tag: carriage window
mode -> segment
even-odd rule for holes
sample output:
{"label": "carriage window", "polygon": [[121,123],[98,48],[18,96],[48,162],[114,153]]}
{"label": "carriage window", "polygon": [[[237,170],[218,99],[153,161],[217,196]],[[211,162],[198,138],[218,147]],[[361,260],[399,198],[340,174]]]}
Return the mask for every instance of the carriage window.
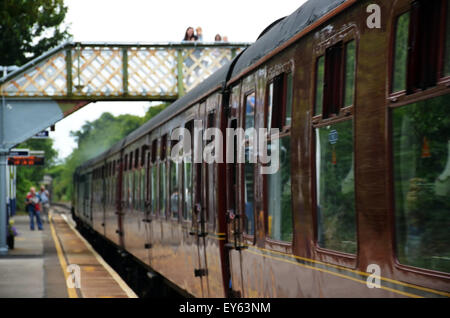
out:
{"label": "carriage window", "polygon": [[160,216],[165,216],[166,205],[166,201],[167,195],[166,196],[167,189],[166,160],[166,151],[167,135],[165,135],[161,138],[160,151],[161,149],[160,153],[159,174],[159,200],[160,198],[159,205]]}
{"label": "carriage window", "polygon": [[157,168],[156,170],[157,165],[153,163],[150,169],[151,181],[151,211],[153,215],[156,214],[157,206]]}
{"label": "carriage window", "polygon": [[[179,193],[179,182],[180,174],[179,170],[180,168],[180,164],[171,160],[169,161],[170,167],[170,206],[171,216],[176,219],[178,219],[178,206],[180,194]],[[171,144],[171,151],[173,146],[178,142],[176,141],[172,141]]]}
{"label": "carriage window", "polygon": [[[267,184],[267,190],[266,201],[268,211],[267,215],[268,221],[268,227],[267,231],[270,238],[281,241],[291,242],[292,240],[293,227],[292,222],[292,207],[291,184],[290,153],[290,136],[284,136],[278,140],[279,154],[280,161],[278,171],[273,174],[269,174],[266,176]],[[273,142],[268,147],[273,147]]]}
{"label": "carriage window", "polygon": [[157,151],[157,139],[156,139],[152,141],[151,158],[151,165],[150,169],[151,183],[151,212],[154,216],[155,215],[157,210],[157,202],[158,204],[157,195],[157,184],[158,186],[157,177],[157,166],[156,162],[157,158],[156,159]]}
{"label": "carriage window", "polygon": [[270,130],[272,128],[277,128],[281,130],[285,127],[289,127],[291,125],[292,117],[292,73],[287,74],[282,74],[274,78],[274,79],[268,86],[266,127]]}
{"label": "carriage window", "polygon": [[[448,75],[446,69],[448,62],[446,46],[448,46],[448,40],[445,44],[441,41],[446,38],[445,32],[448,36],[448,10],[446,17],[442,16],[442,13],[449,4],[450,0],[437,0],[433,1],[417,0],[412,2],[410,11],[398,17],[395,36],[393,78],[392,91],[394,92],[406,89],[406,94],[411,94],[419,89],[423,90],[436,85],[439,75],[442,70],[443,76]],[[444,60],[443,69],[439,70],[440,63],[439,58],[441,55]],[[444,22],[441,17],[447,18]]]}
{"label": "carriage window", "polygon": [[283,108],[284,83],[284,74],[283,74],[274,78],[274,79],[269,85],[268,96],[268,100],[267,121],[266,126],[268,129],[275,128],[282,129],[283,123],[282,124]]}
{"label": "carriage window", "polygon": [[139,149],[137,149],[135,150],[134,163],[134,167],[137,168],[139,164]]}
{"label": "carriage window", "polygon": [[[186,220],[192,220],[192,201],[193,179],[192,181],[193,175],[192,152],[193,140],[194,136],[193,135],[193,129],[194,125],[193,121],[189,121],[191,122],[186,123],[185,128],[190,132],[191,144],[191,148],[188,153],[184,154],[185,157],[183,161],[183,172],[184,176],[183,180],[184,186],[183,201],[184,199],[183,218]],[[189,136],[185,136],[182,138],[186,138]]]}
{"label": "carriage window", "polygon": [[354,92],[355,78],[356,53],[355,41],[353,40],[346,44],[345,49],[345,72],[344,74],[345,78],[344,85],[345,83],[344,94],[344,107],[353,105]]}
{"label": "carriage window", "polygon": [[395,92],[400,91],[406,89],[406,75],[407,63],[408,41],[409,20],[410,16],[408,12],[399,16],[397,20],[395,40],[393,74],[392,91]]}
{"label": "carriage window", "polygon": [[128,159],[128,155],[129,154],[125,155],[124,162],[124,171],[127,171],[128,166],[127,165]]}
{"label": "carriage window", "polygon": [[255,114],[255,93],[253,92],[246,97],[245,120],[245,129],[252,128],[254,128]]}
{"label": "carriage window", "polygon": [[131,170],[133,167],[133,152],[130,152],[129,155],[129,165],[128,169]]}
{"label": "carriage window", "polygon": [[[292,221],[290,161],[290,136],[285,134],[274,142],[269,140],[269,153],[272,147],[278,146],[279,157],[280,161],[278,171],[273,174],[267,174],[264,179],[265,185],[265,205],[267,209],[267,234],[270,238],[281,241],[292,242]],[[268,106],[267,111],[268,119],[266,124],[268,128],[282,128],[291,125],[292,107],[292,73],[279,75],[269,86],[268,93]],[[285,87],[285,79],[286,81],[286,90]],[[282,104],[285,100],[285,105]],[[285,115],[283,119],[283,112]]]}
{"label": "carriage window", "polygon": [[[254,183],[255,177],[254,175],[255,163],[251,163],[250,156],[254,148],[254,145],[252,145],[246,140],[245,154],[244,175],[244,231],[250,235],[254,235],[254,206],[255,202],[254,197]],[[254,128],[255,116],[255,93],[253,92],[246,97],[245,112],[245,130],[250,128]]]}
{"label": "carriage window", "polygon": [[357,248],[356,237],[356,224],[354,180],[354,160],[352,120],[346,121],[315,129],[316,147],[316,190],[318,238],[319,246],[325,248],[348,253],[356,253]]}
{"label": "carriage window", "polygon": [[450,140],[449,135],[450,119],[448,115],[450,111],[450,94],[434,98],[399,107],[392,110],[393,137],[393,152],[396,232],[396,249],[399,262],[406,265],[450,273],[450,199]]}
{"label": "carriage window", "polygon": [[333,115],[338,115],[341,104],[341,88],[342,78],[341,74],[342,66],[341,68],[343,57],[343,42],[338,42],[338,43],[326,49],[325,60],[324,88],[323,105],[323,118],[327,118]]}
{"label": "carriage window", "polygon": [[446,36],[446,40],[445,49],[443,57],[444,61],[444,76],[450,76],[450,58],[448,58],[450,55],[450,0],[447,0],[447,4],[446,23],[446,32],[445,30]]}
{"label": "carriage window", "polygon": [[285,117],[285,121],[284,125],[287,126],[291,126],[292,118],[292,97],[293,90],[292,92],[293,86],[293,75],[294,74],[291,73],[287,74],[286,84],[287,88]]}
{"label": "carriage window", "polygon": [[324,56],[320,56],[317,61],[316,68],[316,89],[315,104],[315,108],[314,115],[322,115],[323,99],[324,82],[325,64],[325,60]]}

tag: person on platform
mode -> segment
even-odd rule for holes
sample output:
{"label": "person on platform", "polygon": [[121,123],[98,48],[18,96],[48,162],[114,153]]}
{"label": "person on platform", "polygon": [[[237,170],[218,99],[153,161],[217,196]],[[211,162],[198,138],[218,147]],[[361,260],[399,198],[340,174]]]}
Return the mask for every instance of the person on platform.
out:
{"label": "person on platform", "polygon": [[29,193],[27,194],[25,202],[26,202],[26,210],[29,214],[30,220],[30,230],[34,230],[35,226],[34,225],[34,219],[36,216],[37,225],[39,230],[43,230],[43,227],[40,216],[40,199],[36,192],[36,191],[35,187],[31,187]]}
{"label": "person on platform", "polygon": [[41,185],[38,195],[40,199],[42,214],[42,219],[46,222],[48,223],[49,221],[48,214],[50,206],[50,197],[48,189],[47,191],[44,185]]}

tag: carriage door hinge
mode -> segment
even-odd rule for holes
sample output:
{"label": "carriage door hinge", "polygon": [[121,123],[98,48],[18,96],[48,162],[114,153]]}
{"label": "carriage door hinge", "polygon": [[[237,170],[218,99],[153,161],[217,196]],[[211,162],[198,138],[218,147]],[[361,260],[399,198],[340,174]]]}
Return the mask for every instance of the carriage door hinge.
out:
{"label": "carriage door hinge", "polygon": [[199,277],[206,276],[208,274],[208,270],[206,269],[194,269],[194,275],[195,277]]}

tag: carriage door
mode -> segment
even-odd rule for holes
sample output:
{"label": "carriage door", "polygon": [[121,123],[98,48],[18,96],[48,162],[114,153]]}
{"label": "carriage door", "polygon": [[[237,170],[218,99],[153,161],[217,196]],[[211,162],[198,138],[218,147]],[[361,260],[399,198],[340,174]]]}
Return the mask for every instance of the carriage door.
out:
{"label": "carriage door", "polygon": [[[206,103],[202,102],[198,110],[198,115],[194,124],[193,146],[194,154],[194,174],[193,172],[194,180],[193,186],[194,210],[192,221],[192,232],[196,237],[196,242],[198,250],[198,266],[194,270],[194,276],[200,278],[203,293],[203,297],[207,297],[209,293],[207,263],[205,247],[205,238],[207,234],[207,207],[205,175],[206,167],[203,158],[203,145],[204,147],[203,134],[207,122]],[[196,129],[199,133],[198,134],[194,133]]]}
{"label": "carriage door", "polygon": [[243,295],[243,283],[241,256],[241,250],[244,246],[243,237],[243,231],[242,218],[239,207],[240,201],[240,188],[239,184],[240,176],[240,165],[238,162],[238,137],[235,133],[237,128],[242,127],[242,125],[239,121],[239,115],[240,85],[233,87],[230,102],[230,107],[227,111],[227,130],[225,155],[226,161],[226,184],[227,190],[226,197],[227,240],[226,246],[229,254],[229,272],[230,281],[228,282],[229,294],[230,297],[239,297]]}

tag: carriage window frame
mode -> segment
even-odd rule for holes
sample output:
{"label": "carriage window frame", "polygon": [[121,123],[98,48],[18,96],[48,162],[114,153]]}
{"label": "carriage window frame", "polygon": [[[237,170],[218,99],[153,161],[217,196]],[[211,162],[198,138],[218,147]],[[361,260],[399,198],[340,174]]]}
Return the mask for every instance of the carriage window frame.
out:
{"label": "carriage window frame", "polygon": [[[293,118],[293,96],[294,92],[293,88],[294,74],[293,63],[287,63],[281,73],[276,73],[267,81],[266,88],[264,110],[264,128],[269,128],[269,114],[271,119],[270,128],[279,128],[279,135],[277,139],[279,143],[285,137],[291,137],[291,129]],[[290,241],[278,240],[269,236],[269,210],[268,193],[269,175],[262,175],[258,174],[258,177],[262,179],[263,193],[262,204],[264,211],[264,231],[265,243],[268,248],[274,250],[279,250],[284,252],[291,253],[295,234],[294,225],[292,179],[290,188],[291,198],[291,217],[292,237]],[[274,119],[272,115],[275,103],[279,105],[278,109],[279,127],[274,127],[273,123]],[[275,140],[269,132],[266,138],[268,142]],[[287,125],[288,106],[290,106],[290,123]],[[292,158],[291,156],[289,169],[292,170]],[[264,164],[258,162],[259,165],[264,166]],[[291,145],[293,140],[289,139]],[[276,103],[273,101],[277,99]]]}
{"label": "carriage window frame", "polygon": [[[205,190],[207,194],[205,199],[206,199],[206,212],[205,219],[206,217],[206,222],[210,228],[214,228],[215,224],[216,213],[215,212],[217,208],[216,184],[216,180],[217,180],[215,171],[217,166],[215,162],[210,164],[206,163],[205,165],[206,167],[205,172],[206,188]],[[215,108],[211,109],[207,112],[206,128],[217,128],[216,123],[217,117],[217,113]],[[209,186],[209,178],[211,177],[209,171],[209,165],[213,165],[212,172],[213,187],[211,189]],[[212,207],[212,211],[209,210],[210,203]],[[215,141],[212,138],[209,142]],[[213,138],[217,138],[214,135]],[[214,153],[216,150],[214,148]]]}
{"label": "carriage window frame", "polygon": [[[359,51],[359,36],[356,27],[351,27],[331,37],[326,41],[316,44],[313,56],[315,62],[311,66],[311,71],[314,75],[311,79],[312,83],[311,98],[311,129],[312,136],[316,136],[316,130],[322,127],[329,126],[343,122],[351,121],[353,129],[353,153],[355,153],[356,147],[356,138],[354,120],[354,111],[356,103],[357,85],[358,87],[356,75],[358,71],[359,61],[358,55]],[[319,59],[323,58],[323,83],[325,86],[326,58],[326,50],[340,42],[342,43],[342,55],[339,78],[341,82],[340,87],[340,104],[337,115],[323,117],[325,110],[322,103],[321,113],[316,113],[317,90],[318,74],[318,63]],[[354,199],[355,219],[355,224],[356,252],[352,254],[336,250],[323,247],[319,245],[318,224],[317,195],[316,148],[316,138],[312,137],[310,144],[311,158],[310,168],[312,172],[311,177],[312,184],[313,204],[312,204],[314,228],[313,232],[314,248],[320,258],[326,262],[351,268],[356,268],[359,251],[358,207]],[[345,66],[347,61],[346,56],[346,46],[352,41],[354,41],[355,49],[353,97],[353,103],[349,106],[344,106],[344,95]],[[357,178],[354,174],[354,188],[356,192],[356,182]],[[325,91],[323,88],[322,99],[324,103]],[[356,160],[353,166],[356,172]]]}
{"label": "carriage window frame", "polygon": [[[330,41],[326,41],[318,44],[313,54],[314,60],[312,72],[313,76],[311,112],[313,124],[318,124],[322,122],[332,122],[353,115],[356,101],[358,60],[359,44],[359,37],[355,28],[351,27],[341,32],[339,36],[332,37]],[[352,101],[350,105],[346,105],[345,101],[347,80],[346,72],[348,65],[347,61],[349,44],[354,42],[354,60],[352,81],[353,85],[352,90]],[[337,92],[330,96],[327,90],[327,81],[332,81],[338,87]],[[339,49],[339,58],[331,56],[329,52]],[[328,99],[333,100],[334,106],[326,105]],[[322,77],[319,76],[319,67],[322,62]],[[338,72],[332,72],[332,68],[338,69]],[[317,104],[320,99],[321,105]],[[334,62],[331,66],[329,62]]]}
{"label": "carriage window frame", "polygon": [[[446,68],[445,57],[447,53],[447,45],[450,49],[450,38],[448,33],[450,29],[450,0],[441,0],[438,33],[433,43],[437,51],[433,61],[427,56],[427,62],[432,64],[435,69],[433,83],[426,83],[423,88],[419,87],[418,81],[425,81],[416,67],[418,64],[414,59],[420,58],[420,53],[417,53],[412,46],[412,41],[420,41],[427,36],[429,29],[417,31],[417,27],[421,14],[415,14],[412,1],[394,12],[392,25],[390,45],[389,79],[389,89],[388,100],[392,103],[396,103],[404,101],[410,102],[414,100],[414,95],[423,93],[429,90],[433,91],[445,88],[450,81],[450,72],[445,75]],[[396,47],[398,19],[407,13],[409,17],[407,40],[408,51],[406,54],[406,64],[404,78],[404,89],[394,90],[394,84],[396,57]],[[414,31],[420,34],[413,39]]]}

